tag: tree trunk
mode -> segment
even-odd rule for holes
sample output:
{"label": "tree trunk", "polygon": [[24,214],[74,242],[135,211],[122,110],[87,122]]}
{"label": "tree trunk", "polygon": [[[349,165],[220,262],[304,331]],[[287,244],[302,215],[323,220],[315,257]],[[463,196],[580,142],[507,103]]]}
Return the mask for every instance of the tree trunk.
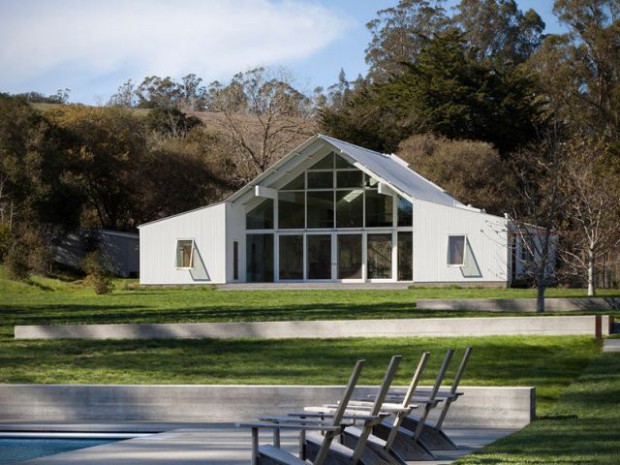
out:
{"label": "tree trunk", "polygon": [[588,251],[588,296],[595,296],[595,283],[594,281],[595,277],[594,273],[595,261],[595,256],[594,251],[590,248]]}
{"label": "tree trunk", "polygon": [[539,313],[543,313],[545,310],[545,293],[546,287],[544,284],[538,283],[537,288],[536,311]]}

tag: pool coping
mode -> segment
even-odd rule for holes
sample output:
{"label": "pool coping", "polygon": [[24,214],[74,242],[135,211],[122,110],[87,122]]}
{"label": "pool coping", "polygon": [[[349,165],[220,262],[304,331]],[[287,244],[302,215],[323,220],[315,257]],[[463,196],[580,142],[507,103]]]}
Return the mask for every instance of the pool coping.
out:
{"label": "pool coping", "polygon": [[[155,458],[158,465],[177,465],[201,463],[208,463],[220,465],[246,465],[250,463],[251,449],[251,436],[249,430],[236,427],[232,424],[216,424],[210,423],[198,428],[198,424],[186,424],[184,428],[167,429],[159,433],[140,438],[123,440],[108,444],[27,460],[19,465],[99,465],[112,462],[116,465],[153,465]],[[447,430],[459,446],[459,450],[438,453],[438,461],[416,462],[422,465],[446,465],[461,457],[519,430],[514,428],[456,428]],[[79,423],[66,423],[0,422],[0,430],[7,427],[18,428],[44,428],[65,429],[86,428],[90,429],[118,427],[139,429],[144,427],[162,429],[183,424],[151,423],[106,423],[95,425]],[[294,432],[282,433],[282,447],[294,453],[298,446],[298,439]],[[271,434],[263,433],[261,439],[269,438]]]}

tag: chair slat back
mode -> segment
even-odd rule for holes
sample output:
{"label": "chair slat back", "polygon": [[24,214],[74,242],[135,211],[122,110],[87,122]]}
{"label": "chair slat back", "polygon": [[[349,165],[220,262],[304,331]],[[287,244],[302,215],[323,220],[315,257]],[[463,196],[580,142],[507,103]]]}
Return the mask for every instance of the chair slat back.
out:
{"label": "chair slat back", "polygon": [[[421,378],[422,374],[430,356],[430,352],[424,352],[421,357],[412,378],[409,386],[406,392],[401,405],[404,408],[408,407]],[[404,412],[400,412],[395,416],[393,424],[385,444],[384,448],[389,451],[391,448],[398,434],[398,430],[407,414]]]}
{"label": "chair slat back", "polygon": [[[429,400],[434,400],[436,398],[446,373],[455,351],[454,349],[448,349],[440,367],[438,374],[429,396]],[[418,441],[422,432],[424,426],[430,412],[430,404],[427,404],[422,415],[421,416],[414,434],[414,441]]]}
{"label": "chair slat back", "polygon": [[[336,426],[340,425],[348,405],[358,381],[365,362],[364,360],[358,360],[354,368],[339,404],[334,415],[332,424]],[[326,431],[323,441],[314,461],[314,465],[322,465],[328,456],[330,447],[335,435],[332,431]]]}
{"label": "chair slat back", "polygon": [[[400,362],[403,356],[395,355],[391,359],[379,389],[379,391],[370,412],[372,416],[379,414],[382,406],[388,393],[394,377],[397,371]],[[373,424],[368,421],[365,424],[359,437],[351,459],[352,465],[354,465],[358,463],[366,446],[367,440],[372,431]]]}
{"label": "chair slat back", "polygon": [[[472,351],[474,349],[471,347],[467,347],[461,361],[456,373],[450,390],[450,394],[453,395],[456,393],[463,375]],[[446,401],[436,422],[436,427],[441,428],[450,407],[453,401],[456,400],[454,397],[449,397]]]}

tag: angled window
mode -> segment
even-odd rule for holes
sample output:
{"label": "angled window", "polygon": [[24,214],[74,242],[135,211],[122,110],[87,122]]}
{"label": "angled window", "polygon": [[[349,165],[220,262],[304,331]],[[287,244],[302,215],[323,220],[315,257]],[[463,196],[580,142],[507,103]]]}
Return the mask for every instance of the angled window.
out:
{"label": "angled window", "polygon": [[457,236],[449,236],[448,241],[448,265],[453,266],[463,266],[464,262],[465,252],[465,243],[466,239],[464,235],[459,235]]}
{"label": "angled window", "polygon": [[176,267],[186,269],[193,268],[194,250],[194,240],[191,239],[187,240],[177,240],[176,257]]}
{"label": "angled window", "polygon": [[246,214],[246,229],[273,229],[274,205],[274,201],[271,199],[267,199]]}

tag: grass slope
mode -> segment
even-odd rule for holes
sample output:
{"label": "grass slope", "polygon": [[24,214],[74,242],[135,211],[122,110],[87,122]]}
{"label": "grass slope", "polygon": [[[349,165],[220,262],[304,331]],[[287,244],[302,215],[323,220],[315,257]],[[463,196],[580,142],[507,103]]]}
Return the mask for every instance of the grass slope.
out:
{"label": "grass slope", "polygon": [[[418,298],[519,297],[534,297],[534,291],[530,289],[492,289],[420,288],[395,291],[365,290],[282,291],[274,292],[259,291],[227,292],[208,287],[138,289],[135,282],[118,283],[116,291],[108,295],[98,295],[79,284],[35,277],[29,284],[12,282],[2,278],[3,271],[0,266],[0,301],[1,335],[10,336],[13,325],[24,324],[151,323],[241,321],[307,320],[442,317],[465,316],[504,316],[510,313],[459,311],[430,311],[417,309],[415,303]],[[584,295],[584,290],[550,289],[549,296],[573,296]],[[618,295],[618,291],[608,291],[605,295]]]}
{"label": "grass slope", "polygon": [[[539,412],[544,415],[563,390],[583,369],[600,350],[599,343],[589,337],[482,337],[478,338],[397,338],[318,340],[174,340],[84,341],[75,340],[31,341],[0,340],[0,383],[167,384],[346,384],[347,370],[359,357],[367,360],[362,383],[378,384],[391,354],[402,354],[404,361],[396,381],[407,384],[421,352],[429,350],[432,355],[425,382],[431,384],[447,347],[458,348],[457,359],[468,344],[475,348],[462,384],[475,385],[509,385],[536,386]],[[453,363],[452,370],[456,367],[458,360]]]}
{"label": "grass slope", "polygon": [[479,452],[457,461],[458,465],[525,464],[545,464],[568,465],[584,464],[601,465],[617,465],[620,461],[620,433],[618,429],[620,422],[620,353],[604,353],[599,355],[565,391],[558,401],[551,408],[547,416],[533,423],[521,431],[499,441]]}

